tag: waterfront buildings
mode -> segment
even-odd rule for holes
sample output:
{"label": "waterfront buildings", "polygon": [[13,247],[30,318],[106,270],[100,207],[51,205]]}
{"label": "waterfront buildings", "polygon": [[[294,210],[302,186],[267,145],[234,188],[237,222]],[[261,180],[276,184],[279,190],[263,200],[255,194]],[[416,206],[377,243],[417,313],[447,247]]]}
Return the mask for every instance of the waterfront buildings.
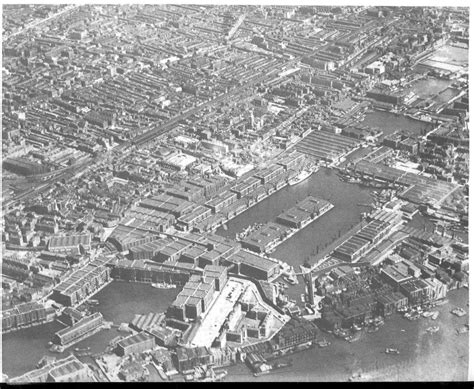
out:
{"label": "waterfront buildings", "polygon": [[55,333],[53,341],[64,348],[66,348],[89,336],[93,334],[102,327],[103,323],[103,316],[99,311],[89,316],[82,318],[75,323],[71,326],[63,329]]}
{"label": "waterfront buildings", "polygon": [[144,332],[140,332],[136,334],[127,337],[119,342],[116,347],[116,351],[117,355],[122,356],[127,356],[134,353],[141,353],[144,351],[151,349],[155,346],[155,338],[152,336]]}
{"label": "waterfront buildings", "polygon": [[94,382],[93,374],[87,364],[81,362],[73,355],[72,355],[47,365],[39,369],[31,371],[23,375],[10,380],[11,383],[34,383],[57,382]]}
{"label": "waterfront buildings", "polygon": [[[223,364],[235,361],[235,350],[262,345],[266,352],[295,350],[316,339],[318,324],[298,319],[306,301],[295,301],[297,263],[319,262],[307,277],[310,305],[314,303],[313,285],[322,297],[322,324],[334,328],[361,324],[377,315],[388,316],[400,308],[443,298],[448,290],[465,284],[468,270],[468,253],[453,238],[467,231],[469,138],[467,50],[469,13],[464,9],[442,8],[261,6],[124,5],[104,6],[89,4],[74,6],[4,6],[3,79],[2,95],[4,252],[2,266],[4,291],[2,321],[5,332],[45,322],[62,313],[71,327],[57,332],[56,341],[65,347],[100,328],[100,313],[83,317],[81,304],[114,279],[179,287],[178,295],[168,310],[134,318],[129,327],[138,332],[119,342],[117,360],[135,353],[138,359],[120,364],[121,380],[141,380],[145,371],[138,356],[158,345],[177,350],[174,356],[153,354],[167,374],[176,368],[182,372],[213,363]],[[345,181],[333,190],[356,190],[351,182],[372,188],[365,215],[358,211],[348,232],[322,223],[313,230],[325,245],[291,250],[277,260],[268,256],[279,244],[331,209],[334,193],[322,190],[324,198],[313,198],[314,186],[300,184],[306,198],[296,204],[292,198],[271,218],[256,212],[260,228],[236,223],[243,233],[223,239],[213,233],[228,229],[233,218],[276,194],[286,202],[292,179],[309,166],[319,166],[323,174],[338,169]],[[83,366],[71,361],[64,372],[38,373],[42,380],[82,379]],[[415,228],[420,217],[433,220],[435,232]]]}

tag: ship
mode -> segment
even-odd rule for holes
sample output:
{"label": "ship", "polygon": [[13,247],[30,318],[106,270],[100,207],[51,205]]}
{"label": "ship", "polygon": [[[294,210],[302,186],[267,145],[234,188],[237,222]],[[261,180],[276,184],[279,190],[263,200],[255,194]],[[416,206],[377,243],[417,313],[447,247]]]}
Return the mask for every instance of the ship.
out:
{"label": "ship", "polygon": [[392,354],[396,355],[400,354],[400,351],[398,349],[390,347],[387,347],[385,351],[386,354]]}
{"label": "ship", "polygon": [[314,171],[312,170],[302,170],[300,173],[291,179],[288,182],[290,186],[292,186],[297,184],[305,180],[309,177],[311,176]]}
{"label": "ship", "polygon": [[462,327],[457,329],[456,332],[457,330],[457,335],[459,335],[464,334],[469,332],[469,326],[470,325],[466,324]]}
{"label": "ship", "polygon": [[283,277],[283,279],[292,285],[296,285],[297,283],[297,281],[296,277],[290,275],[286,275],[286,273]]}
{"label": "ship", "polygon": [[99,300],[95,299],[90,299],[86,302],[90,305],[94,306],[99,305]]}
{"label": "ship", "polygon": [[172,284],[160,283],[153,283],[150,285],[154,288],[161,289],[171,289],[176,288],[176,285]]}
{"label": "ship", "polygon": [[431,317],[432,320],[436,320],[437,319],[439,315],[439,311],[434,311],[433,315]]}

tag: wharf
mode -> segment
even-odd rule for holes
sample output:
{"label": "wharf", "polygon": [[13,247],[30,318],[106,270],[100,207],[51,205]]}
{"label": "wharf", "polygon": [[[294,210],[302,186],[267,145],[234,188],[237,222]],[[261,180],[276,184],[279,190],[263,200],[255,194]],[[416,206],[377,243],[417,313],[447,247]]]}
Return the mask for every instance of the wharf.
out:
{"label": "wharf", "polygon": [[96,328],[89,332],[84,333],[83,335],[69,343],[58,347],[58,351],[61,353],[63,352],[72,346],[82,341],[83,340],[88,338],[92,336],[103,329],[107,328],[107,324],[105,323],[100,326]]}
{"label": "wharf", "polygon": [[292,228],[288,234],[280,241],[271,248],[272,250],[290,238],[294,235],[302,230],[310,224],[312,223],[331,210],[335,206],[332,204],[328,203],[327,207],[323,210],[315,218],[311,218],[304,221],[302,223],[301,227],[297,228]]}

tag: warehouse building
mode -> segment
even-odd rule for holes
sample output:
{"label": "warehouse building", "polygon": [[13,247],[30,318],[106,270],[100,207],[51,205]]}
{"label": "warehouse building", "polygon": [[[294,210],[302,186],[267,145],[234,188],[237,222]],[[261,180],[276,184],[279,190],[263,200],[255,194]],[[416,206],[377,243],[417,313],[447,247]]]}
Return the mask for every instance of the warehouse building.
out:
{"label": "warehouse building", "polygon": [[16,384],[52,382],[93,382],[92,373],[87,364],[80,362],[75,355],[71,355],[63,359],[58,360],[39,369],[34,370],[18,377],[13,378],[8,382]]}
{"label": "warehouse building", "polygon": [[391,224],[389,223],[378,220],[374,220],[361,229],[356,235],[357,236],[366,240],[373,244],[377,244],[378,243],[389,235],[391,228]]}
{"label": "warehouse building", "polygon": [[52,236],[49,242],[48,249],[52,252],[59,252],[71,255],[83,254],[85,251],[89,251],[91,247],[91,234],[76,234],[78,235],[56,236]]}
{"label": "warehouse building", "polygon": [[213,299],[215,290],[215,281],[211,278],[207,278],[203,276],[193,275],[185,285],[174,301],[167,310],[167,317],[184,321],[185,320],[195,320],[202,315],[205,314]]}
{"label": "warehouse building", "polygon": [[288,228],[284,226],[279,225],[275,223],[270,222],[265,225],[257,230],[252,232],[245,238],[241,242],[242,247],[253,251],[259,253],[263,253],[274,247],[283,239],[284,235],[288,232]]}
{"label": "warehouse building", "polygon": [[174,360],[175,364],[180,372],[185,373],[193,371],[195,367],[202,366],[206,366],[210,364],[212,359],[212,356],[208,349],[205,347],[188,348],[178,347],[174,356]]}
{"label": "warehouse building", "polygon": [[49,166],[43,165],[33,161],[31,161],[25,158],[8,158],[3,161],[3,167],[8,170],[18,174],[27,176],[41,174],[49,172],[51,170]]}
{"label": "warehouse building", "polygon": [[371,248],[370,242],[365,239],[361,238],[357,236],[352,236],[341,244],[334,250],[333,255],[337,258],[350,262],[357,262],[363,254],[364,254]]}
{"label": "warehouse building", "polygon": [[111,272],[111,277],[115,279],[131,282],[139,282],[160,283],[178,285],[183,285],[188,281],[192,274],[198,273],[199,275],[202,270],[198,270],[195,266],[187,263],[180,263],[173,261],[161,264],[139,260],[121,260],[115,262]]}
{"label": "warehouse building", "polygon": [[2,325],[2,333],[13,331],[21,328],[44,323],[47,319],[48,311],[43,305],[36,302],[29,302],[17,305],[13,308],[7,310],[1,311]]}
{"label": "warehouse building", "polygon": [[277,218],[277,222],[283,225],[293,228],[301,228],[303,224],[322,215],[333,207],[332,204],[322,199],[316,198],[312,196],[309,196],[295,206],[286,211],[282,212]]}
{"label": "warehouse building", "polygon": [[138,354],[151,349],[155,347],[155,338],[151,335],[145,332],[141,332],[134,335],[132,335],[118,342],[116,349],[117,356],[127,356],[131,354],[138,353]]}
{"label": "warehouse building", "polygon": [[73,344],[95,333],[103,324],[103,317],[100,312],[96,312],[89,316],[83,318],[71,326],[60,330],[56,332],[53,338],[53,342],[59,345],[64,346],[68,346]]}
{"label": "warehouse building", "polygon": [[225,191],[214,197],[210,200],[205,203],[206,206],[210,208],[213,214],[214,214],[233,204],[233,203],[237,201],[237,194],[232,192],[228,190],[225,190]]}
{"label": "warehouse building", "polygon": [[261,184],[261,180],[255,177],[250,177],[233,186],[230,190],[233,192],[237,194],[237,198],[240,199],[246,196],[247,196],[257,189]]}
{"label": "warehouse building", "polygon": [[227,266],[233,266],[229,271],[238,274],[244,275],[253,278],[263,280],[267,280],[279,273],[279,264],[276,262],[267,258],[254,254],[244,250],[241,250],[222,261]]}
{"label": "warehouse building", "polygon": [[305,155],[295,150],[296,151],[293,151],[289,154],[284,156],[282,159],[277,162],[277,164],[283,166],[285,170],[285,171],[294,170],[299,170],[302,168],[305,161]]}
{"label": "warehouse building", "polygon": [[111,281],[110,274],[110,268],[106,266],[113,259],[103,258],[97,258],[85,266],[73,272],[69,277],[64,280],[54,288],[51,298],[57,302],[66,306],[75,306],[83,302],[88,297],[92,295],[105,284]]}
{"label": "warehouse building", "polygon": [[277,178],[284,173],[284,169],[283,166],[277,165],[273,165],[256,173],[254,176],[255,177],[261,181],[261,184],[265,184]]}

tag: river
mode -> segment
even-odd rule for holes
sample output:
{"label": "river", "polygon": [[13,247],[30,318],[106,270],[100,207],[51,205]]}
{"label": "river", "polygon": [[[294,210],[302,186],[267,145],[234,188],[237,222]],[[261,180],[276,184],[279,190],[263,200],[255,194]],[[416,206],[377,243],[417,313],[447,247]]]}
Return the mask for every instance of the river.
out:
{"label": "river", "polygon": [[[465,379],[467,372],[467,335],[454,336],[453,322],[457,327],[468,320],[455,317],[449,313],[449,305],[440,307],[441,314],[438,322],[442,328],[438,334],[428,335],[423,329],[434,323],[426,319],[416,322],[410,322],[395,314],[378,333],[364,335],[360,341],[351,344],[337,339],[331,339],[332,345],[325,349],[314,349],[293,355],[294,367],[257,378],[253,377],[244,365],[237,365],[230,368],[227,380],[274,380],[321,381],[344,380],[357,368],[367,369],[391,359],[415,359],[420,362],[413,365],[419,379]],[[227,223],[228,230],[221,229],[216,232],[223,236],[233,237],[245,227],[254,223],[274,220],[278,214],[310,195],[322,198],[334,204],[334,208],[279,246],[271,255],[296,267],[312,256],[318,249],[322,249],[360,220],[360,214],[368,209],[360,204],[371,203],[370,190],[357,185],[341,182],[333,170],[322,168],[305,181],[297,185],[284,188]],[[95,309],[103,313],[105,319],[118,324],[131,321],[134,315],[152,312],[164,312],[178,294],[179,289],[158,290],[145,284],[127,283],[114,281],[95,296],[100,303]],[[46,346],[56,331],[64,327],[60,323],[55,322],[3,335],[3,372],[12,378],[33,369],[42,356],[46,354],[57,357],[67,356],[68,352],[61,355],[50,353]],[[92,354],[103,351],[111,339],[122,334],[114,329],[101,331],[73,347],[91,347]],[[467,299],[467,290],[449,292],[453,304],[465,306]],[[385,355],[383,349],[393,343],[401,349],[401,356]],[[288,289],[290,297],[295,298],[304,291],[304,285],[301,281],[297,286]],[[434,373],[429,368],[429,377],[421,367],[428,363],[441,365]],[[417,218],[414,224],[423,223]],[[396,373],[401,377],[406,371]]]}
{"label": "river", "polygon": [[[436,309],[441,312],[437,320],[422,318],[417,321],[408,321],[397,313],[386,320],[386,324],[376,333],[363,333],[359,341],[349,343],[326,333],[326,337],[332,344],[325,349],[315,348],[288,356],[282,359],[292,358],[293,367],[255,378],[244,364],[229,366],[226,381],[346,381],[354,372],[393,367],[386,376],[377,377],[378,380],[406,381],[410,380],[429,381],[461,381],[467,379],[468,367],[468,334],[456,335],[456,329],[468,322],[468,316],[459,318],[451,314],[450,310],[455,306],[460,306],[467,310],[468,292],[465,288],[448,292],[449,303]],[[384,349],[391,346],[400,349],[400,355],[386,355]],[[426,332],[426,328],[437,324],[440,328],[439,333],[431,334]]]}

